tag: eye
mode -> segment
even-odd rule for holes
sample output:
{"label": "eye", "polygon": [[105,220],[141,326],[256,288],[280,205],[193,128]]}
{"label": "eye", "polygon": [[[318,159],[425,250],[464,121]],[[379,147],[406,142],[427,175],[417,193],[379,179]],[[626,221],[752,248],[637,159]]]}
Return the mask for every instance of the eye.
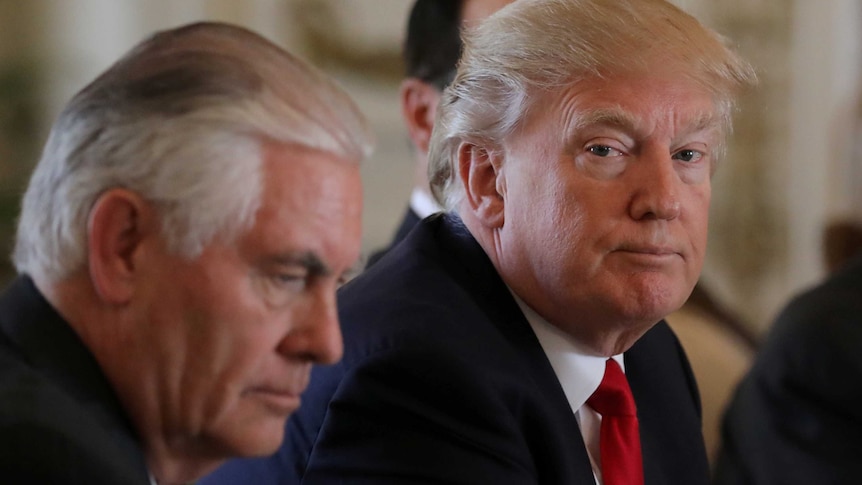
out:
{"label": "eye", "polygon": [[611,147],[606,145],[592,145],[587,147],[587,151],[597,156],[602,157],[619,156],[623,153]]}
{"label": "eye", "polygon": [[308,279],[308,274],[304,272],[294,272],[292,273],[276,273],[271,276],[274,284],[282,286],[305,286]]}
{"label": "eye", "polygon": [[703,157],[703,153],[696,150],[686,149],[678,152],[674,154],[672,158],[675,159],[690,163],[695,162],[699,160]]}
{"label": "eye", "polygon": [[267,293],[272,300],[281,301],[288,297],[303,292],[311,282],[312,275],[303,269],[298,269],[295,271],[273,271],[266,276],[267,286]]}

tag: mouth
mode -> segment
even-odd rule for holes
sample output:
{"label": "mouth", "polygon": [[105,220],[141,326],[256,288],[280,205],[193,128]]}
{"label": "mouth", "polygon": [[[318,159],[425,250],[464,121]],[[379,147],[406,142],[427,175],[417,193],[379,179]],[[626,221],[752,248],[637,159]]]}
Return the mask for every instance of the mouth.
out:
{"label": "mouth", "polygon": [[300,392],[296,392],[292,390],[280,389],[265,387],[255,387],[246,392],[247,396],[255,398],[261,402],[274,413],[287,416],[294,412],[300,407],[301,401]]}
{"label": "mouth", "polygon": [[642,254],[659,256],[670,255],[675,255],[679,253],[671,248],[643,246],[645,247],[633,247],[621,248],[621,251],[634,253],[638,254]]}
{"label": "mouth", "polygon": [[678,251],[672,248],[660,246],[629,246],[619,248],[615,251],[638,262],[649,265],[662,264],[670,262],[678,258],[682,258],[682,254]]}

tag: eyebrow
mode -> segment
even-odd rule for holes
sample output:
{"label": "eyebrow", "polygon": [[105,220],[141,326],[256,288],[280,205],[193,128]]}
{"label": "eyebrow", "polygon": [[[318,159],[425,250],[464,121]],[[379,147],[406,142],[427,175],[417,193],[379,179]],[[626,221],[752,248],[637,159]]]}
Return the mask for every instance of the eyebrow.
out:
{"label": "eyebrow", "polygon": [[575,122],[571,126],[570,130],[578,130],[589,126],[600,125],[606,125],[630,128],[636,127],[637,123],[635,119],[630,114],[625,111],[620,109],[602,108],[581,113],[575,118]]}
{"label": "eyebrow", "polygon": [[[589,126],[603,125],[616,127],[627,129],[636,130],[639,124],[638,120],[625,110],[617,108],[601,108],[582,113],[575,118],[575,122],[570,127],[568,132],[572,133]],[[716,113],[710,112],[700,112],[693,119],[692,128],[689,132],[696,132],[708,129],[717,128],[721,126],[721,122],[720,118]]]}

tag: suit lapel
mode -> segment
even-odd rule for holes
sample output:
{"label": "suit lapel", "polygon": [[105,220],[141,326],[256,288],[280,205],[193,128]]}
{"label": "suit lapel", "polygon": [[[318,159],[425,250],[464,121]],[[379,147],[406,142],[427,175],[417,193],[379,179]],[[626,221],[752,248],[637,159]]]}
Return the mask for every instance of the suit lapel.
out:
{"label": "suit lapel", "polygon": [[708,482],[708,467],[701,429],[699,402],[695,381],[680,345],[666,323],[661,321],[646,333],[625,355],[626,371],[638,408],[646,483],[652,485],[681,483],[692,484],[703,484]]}
{"label": "suit lapel", "polygon": [[560,474],[571,479],[573,483],[594,483],[594,475],[577,420],[570,407],[561,385],[549,361],[533,331],[505,283],[501,279],[485,252],[456,217],[450,214],[437,215],[440,226],[437,231],[437,240],[441,244],[443,253],[454,257],[444,258],[448,265],[447,269],[468,293],[475,296],[477,302],[492,323],[521,358],[520,365],[529,371],[539,398],[543,400],[551,415],[556,416],[561,432],[568,437],[565,449],[552,450],[540,443],[532,449],[533,453],[560,453],[560,463],[567,469]]}

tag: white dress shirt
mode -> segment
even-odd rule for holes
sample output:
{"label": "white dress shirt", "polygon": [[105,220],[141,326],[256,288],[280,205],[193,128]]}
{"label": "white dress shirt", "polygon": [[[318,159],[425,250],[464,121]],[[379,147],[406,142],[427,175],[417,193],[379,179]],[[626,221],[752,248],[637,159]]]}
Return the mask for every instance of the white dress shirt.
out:
{"label": "white dress shirt", "polygon": [[[600,433],[601,416],[585,403],[603,380],[607,357],[594,355],[581,346],[565,333],[545,320],[513,293],[515,299],[532,328],[550,363],[568,400],[569,404],[579,423],[581,431],[591,462],[597,485],[602,485],[599,439]],[[625,372],[623,354],[611,356]]]}
{"label": "white dress shirt", "polygon": [[414,188],[410,197],[410,208],[422,219],[430,215],[443,210],[441,206],[425,191],[415,188]]}

